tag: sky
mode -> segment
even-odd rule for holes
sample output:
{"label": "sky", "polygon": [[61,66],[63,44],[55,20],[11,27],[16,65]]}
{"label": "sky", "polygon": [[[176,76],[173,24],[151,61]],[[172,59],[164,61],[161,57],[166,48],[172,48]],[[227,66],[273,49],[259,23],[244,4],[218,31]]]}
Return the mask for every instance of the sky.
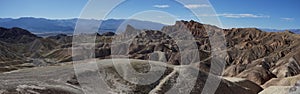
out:
{"label": "sky", "polygon": [[282,29],[300,29],[300,15],[299,8],[300,0],[225,0],[178,0],[179,2],[172,0],[128,0],[121,3],[117,2],[119,0],[0,0],[0,18],[9,18],[32,17],[54,19],[86,18],[89,19],[126,19],[130,18],[134,19],[152,21],[170,25],[174,23],[177,20],[195,20],[203,23],[215,25],[224,28],[239,28],[254,27],[259,28]]}

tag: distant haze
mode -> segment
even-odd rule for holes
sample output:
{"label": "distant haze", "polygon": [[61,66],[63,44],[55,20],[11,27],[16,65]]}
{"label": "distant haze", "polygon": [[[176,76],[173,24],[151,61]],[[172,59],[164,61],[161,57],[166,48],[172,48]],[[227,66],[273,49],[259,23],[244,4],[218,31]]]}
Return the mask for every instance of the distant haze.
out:
{"label": "distant haze", "polygon": [[[18,27],[29,30],[30,31],[34,33],[72,33],[74,30],[76,23],[78,20],[77,18],[71,19],[51,19],[41,18],[27,17],[24,17],[16,19],[8,18],[0,18],[0,27],[10,28],[14,27]],[[99,29],[99,33],[106,32],[116,32],[118,28],[121,31],[125,30],[127,24],[129,24],[133,26],[138,29],[146,29],[159,30],[165,25],[163,24],[154,22],[137,20],[128,19],[114,19],[102,20],[84,19],[80,19],[80,20],[82,24],[86,23],[87,25],[90,24],[94,24],[95,26],[100,25],[100,22],[102,22],[101,26]]]}

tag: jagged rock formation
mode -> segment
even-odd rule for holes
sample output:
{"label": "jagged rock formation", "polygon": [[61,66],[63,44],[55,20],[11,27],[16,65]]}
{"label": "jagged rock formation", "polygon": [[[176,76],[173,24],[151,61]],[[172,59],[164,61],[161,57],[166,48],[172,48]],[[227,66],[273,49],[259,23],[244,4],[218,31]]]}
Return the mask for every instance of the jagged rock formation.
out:
{"label": "jagged rock formation", "polygon": [[[252,28],[237,28],[220,30],[220,28],[213,26],[203,24],[193,21],[188,22],[186,21],[181,21],[172,26],[167,26],[162,29],[163,32],[187,31],[191,32],[194,36],[197,42],[200,51],[209,52],[205,54],[202,53],[201,55],[203,59],[209,58],[211,48],[211,45],[209,39],[209,33],[213,33],[220,32],[224,33],[226,38],[227,46],[228,57],[226,59],[227,68],[224,72],[223,76],[238,77],[247,78],[252,81],[256,82],[257,84],[261,85],[272,78],[281,77],[286,77],[295,75],[299,74],[299,59],[298,55],[300,47],[299,36],[290,32],[276,32],[278,33],[270,32],[264,32],[258,29]],[[208,71],[210,67],[204,67],[211,64],[210,63],[209,59],[205,62],[200,64],[200,69]],[[189,28],[187,30],[183,28]]]}
{"label": "jagged rock formation", "polygon": [[[202,70],[209,72],[211,62],[210,59],[210,55],[211,45],[209,39],[209,34],[220,33],[220,32],[225,34],[227,45],[227,49],[223,51],[227,51],[228,55],[225,62],[221,62],[227,65],[223,75],[231,77],[240,77],[248,79],[255,82],[257,84],[261,85],[273,78],[282,77],[286,77],[293,76],[299,74],[299,52],[300,48],[299,35],[288,32],[264,32],[258,29],[254,28],[241,28],[225,29],[223,30],[214,26],[207,25],[203,24],[193,21],[178,21],[175,25],[171,26],[166,26],[162,29],[162,33],[170,34],[172,35],[164,35],[166,36],[170,36],[170,38],[164,40],[170,40],[178,38],[171,36],[176,36],[181,37],[173,32],[180,32],[189,31],[194,36],[198,46],[201,55],[200,61],[193,61],[196,62],[202,62],[197,66]],[[151,49],[157,46],[151,46],[149,42],[145,41],[147,39],[146,35],[141,37],[137,36],[136,38],[140,38],[145,45],[133,46],[129,49],[137,50],[135,54],[141,52],[146,52],[151,53],[157,50]],[[167,58],[167,62],[171,62],[171,64],[180,64],[178,53],[173,53],[162,51]],[[146,55],[141,55],[132,56],[141,59],[148,59]],[[151,36],[160,35],[152,32],[159,32],[157,31],[152,31]],[[174,52],[178,52],[178,49],[172,49],[168,51]],[[168,44],[172,47],[177,48],[175,44]],[[184,51],[179,53],[181,54],[188,53],[188,51]],[[176,58],[168,58],[168,56],[174,57]],[[152,36],[151,39],[155,39]],[[131,44],[135,44],[134,42]]]}
{"label": "jagged rock formation", "polygon": [[[253,29],[249,28],[250,29],[237,29],[225,30],[226,35],[228,44],[228,54],[230,58],[228,63],[231,63],[225,72],[224,76],[237,76],[245,74],[249,75],[252,72],[250,71],[242,73],[247,70],[254,70],[252,69],[260,65],[260,71],[254,72],[252,78],[257,79],[262,79],[260,80],[266,79],[263,81],[254,81],[258,84],[262,84],[272,78],[279,77],[286,77],[295,75],[299,72],[298,68],[299,64],[294,58],[298,59],[298,55],[297,49],[299,49],[299,42],[296,41],[299,40],[299,36],[288,32],[275,33],[263,32],[257,29]],[[266,74],[260,74],[264,72]],[[257,76],[261,75],[260,77]]]}

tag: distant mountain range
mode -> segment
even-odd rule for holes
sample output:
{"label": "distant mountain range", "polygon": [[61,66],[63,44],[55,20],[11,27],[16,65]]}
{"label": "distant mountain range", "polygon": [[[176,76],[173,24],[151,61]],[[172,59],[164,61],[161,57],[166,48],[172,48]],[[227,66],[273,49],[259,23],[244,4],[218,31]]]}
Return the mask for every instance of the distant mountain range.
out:
{"label": "distant mountain range", "polygon": [[268,32],[282,32],[287,30],[292,32],[296,34],[300,34],[300,29],[288,29],[284,30],[276,29],[271,29],[261,28],[261,30]]}
{"label": "distant mountain range", "polygon": [[[9,18],[0,18],[0,27],[10,28],[15,27],[23,28],[37,34],[43,33],[71,33],[73,32],[76,25],[76,23],[79,19],[78,18],[70,19],[50,19],[42,18],[26,17],[23,17],[15,19]],[[129,19],[113,19],[103,20],[85,19],[80,19],[83,23],[90,24],[99,24],[99,26],[101,21],[102,23],[100,29],[99,27],[99,32],[116,32],[119,27],[119,30],[125,30],[125,29],[128,23],[129,24],[139,29],[150,29],[159,30],[165,25],[163,24],[148,21],[144,21]]]}
{"label": "distant mountain range", "polygon": [[[78,20],[80,20],[83,26],[83,27],[87,27],[86,25],[90,26],[94,26],[94,28],[102,22],[101,27],[100,27],[98,32],[100,33],[107,32],[118,32],[125,31],[125,29],[128,24],[138,29],[144,29],[151,30],[149,29],[156,30],[161,30],[163,26],[166,26],[163,24],[154,22],[137,20],[131,19],[109,19],[105,20],[85,19],[80,19],[76,18],[70,19],[48,19],[44,18],[24,17],[23,17],[15,19],[11,18],[0,18],[0,27],[10,28],[17,27],[25,29],[39,36],[46,36],[57,35],[58,33],[71,34],[74,32],[74,29]],[[284,30],[272,29],[260,28],[262,30],[268,32],[281,32],[286,30]],[[288,29],[288,30],[300,35],[300,29]]]}

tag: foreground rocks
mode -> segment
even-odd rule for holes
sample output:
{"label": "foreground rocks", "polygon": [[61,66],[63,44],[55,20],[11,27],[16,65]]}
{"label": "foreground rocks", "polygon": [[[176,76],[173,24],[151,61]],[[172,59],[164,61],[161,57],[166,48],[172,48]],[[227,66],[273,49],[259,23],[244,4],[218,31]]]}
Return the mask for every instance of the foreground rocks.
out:
{"label": "foreground rocks", "polygon": [[[158,77],[157,82],[156,80],[152,83],[143,85],[130,82],[132,80],[124,80],[121,75],[126,75],[128,71],[127,70],[121,71],[121,74],[117,71],[112,63],[112,60],[101,60],[96,63],[100,69],[96,70],[82,71],[77,74],[79,76],[74,78],[74,70],[72,65],[55,66],[51,67],[37,68],[27,69],[5,73],[0,74],[0,86],[2,94],[21,93],[26,93],[57,94],[82,94],[83,92],[80,87],[85,87],[88,91],[97,87],[86,84],[88,82],[97,80],[91,80],[94,73],[98,71],[103,77],[104,75],[104,80],[108,86],[106,92],[115,93],[150,93],[148,92],[157,93],[162,93],[166,92],[175,85],[177,93],[183,92],[190,89],[192,94],[197,94],[201,93],[205,83],[209,84],[213,84],[213,82],[208,82],[206,81],[208,74],[190,66],[178,66],[166,65],[165,63],[150,61],[149,63],[142,60],[130,60],[132,66],[138,72],[142,73],[146,73],[150,70],[149,64],[150,62],[155,69],[153,76],[157,73],[163,73],[163,75]],[[218,77],[216,76],[212,76],[216,79],[220,79],[220,84],[216,90],[215,94],[255,94],[255,92],[234,83]],[[196,81],[195,86],[191,87],[189,85],[179,84],[176,83],[176,79],[180,76],[184,76],[182,80],[186,80],[190,83],[191,80],[187,80],[196,77]],[[126,66],[123,59],[114,60],[117,66]],[[77,81],[77,79],[83,78],[81,77],[88,79],[81,81]],[[166,68],[166,71],[161,70],[162,68]],[[198,77],[195,73],[199,72]],[[86,63],[89,61],[81,61]],[[210,92],[212,91],[206,90],[204,91]],[[138,82],[140,80],[134,80]],[[97,81],[92,83],[98,83]],[[81,83],[83,84],[78,84],[78,82]]]}
{"label": "foreground rocks", "polygon": [[7,73],[4,73],[0,74],[0,86],[2,94],[20,94],[18,93],[25,94],[31,94],[35,93],[39,94],[82,94],[81,89],[77,87],[75,87],[64,82],[68,79],[68,78],[74,74],[72,67],[73,66],[60,66],[62,67],[52,66],[54,67],[37,68],[27,69],[15,71]]}
{"label": "foreground rocks", "polygon": [[290,85],[283,86],[285,85],[274,86],[270,86],[265,89],[261,92],[258,94],[299,94],[300,92],[300,81],[297,81],[294,85],[288,86]]}
{"label": "foreground rocks", "polygon": [[274,78],[270,80],[263,85],[264,88],[267,88],[271,86],[291,86],[295,85],[299,80],[300,82],[300,75],[297,75],[295,76],[283,78]]}
{"label": "foreground rocks", "polygon": [[245,88],[254,92],[254,93],[258,93],[262,91],[264,89],[262,87],[251,81],[246,79],[240,78],[228,77],[224,77],[224,79],[225,79],[232,82],[237,84]]}
{"label": "foreground rocks", "polygon": [[[272,86],[270,87],[265,89],[261,92],[257,94],[289,94],[289,91],[292,86]],[[296,92],[295,94],[297,94]]]}

